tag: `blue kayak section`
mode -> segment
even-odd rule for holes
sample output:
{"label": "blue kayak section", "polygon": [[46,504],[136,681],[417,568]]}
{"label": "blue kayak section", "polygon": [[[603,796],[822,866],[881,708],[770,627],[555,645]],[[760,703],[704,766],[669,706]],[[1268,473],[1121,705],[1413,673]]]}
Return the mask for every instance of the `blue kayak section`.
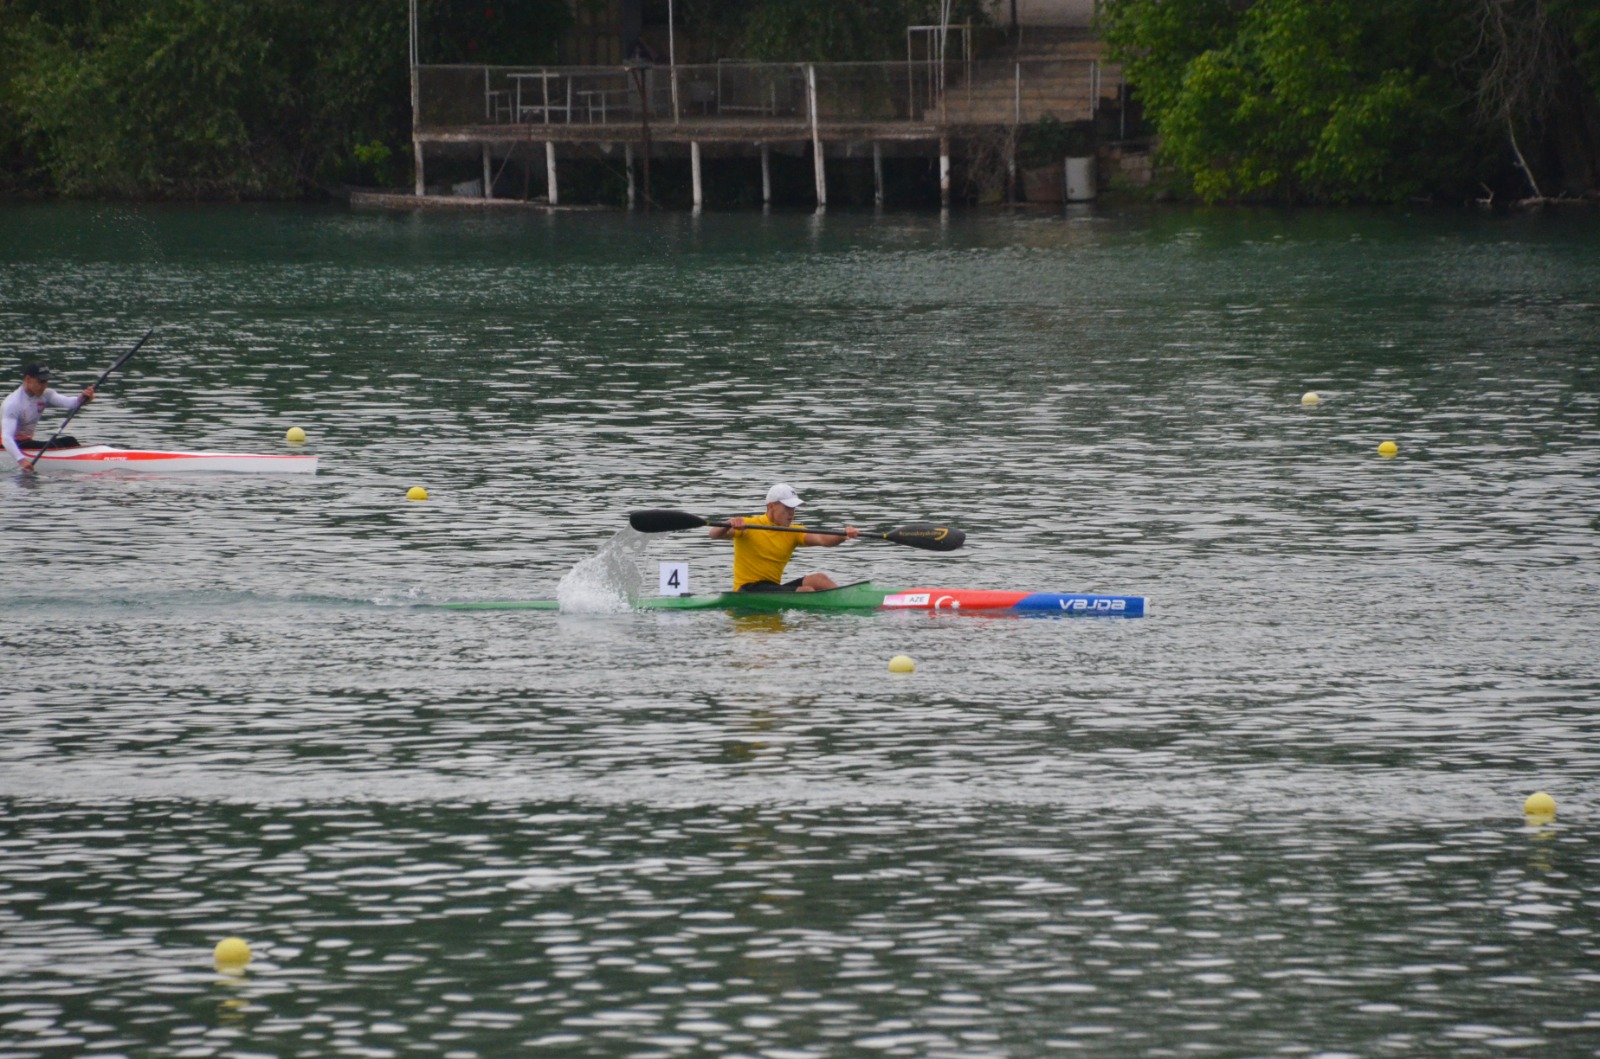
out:
{"label": "blue kayak section", "polygon": [[1069,616],[1099,616],[1135,618],[1145,616],[1145,598],[1136,596],[1114,596],[1108,595],[1045,593],[1029,594],[1014,604],[1012,609],[1022,612],[1059,614]]}

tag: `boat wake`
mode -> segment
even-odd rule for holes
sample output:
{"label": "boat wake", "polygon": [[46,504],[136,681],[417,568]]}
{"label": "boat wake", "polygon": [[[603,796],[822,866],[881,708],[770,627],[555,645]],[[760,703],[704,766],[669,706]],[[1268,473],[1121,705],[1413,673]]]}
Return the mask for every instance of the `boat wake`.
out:
{"label": "boat wake", "polygon": [[556,591],[560,611],[575,613],[618,613],[630,611],[633,601],[642,594],[643,582],[640,565],[650,538],[630,527],[620,531],[594,555],[578,562],[561,578]]}

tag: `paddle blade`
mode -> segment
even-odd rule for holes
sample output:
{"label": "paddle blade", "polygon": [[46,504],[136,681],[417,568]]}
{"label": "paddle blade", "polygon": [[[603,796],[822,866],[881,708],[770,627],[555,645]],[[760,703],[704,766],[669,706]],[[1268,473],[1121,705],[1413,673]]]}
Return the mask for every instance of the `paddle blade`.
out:
{"label": "paddle blade", "polygon": [[958,528],[942,526],[926,523],[918,523],[901,527],[882,535],[883,539],[898,544],[926,550],[944,552],[956,550],[964,544],[966,534]]}
{"label": "paddle blade", "polygon": [[707,520],[687,512],[669,509],[646,509],[633,511],[629,515],[629,523],[635,530],[645,533],[657,533],[675,531],[707,526]]}

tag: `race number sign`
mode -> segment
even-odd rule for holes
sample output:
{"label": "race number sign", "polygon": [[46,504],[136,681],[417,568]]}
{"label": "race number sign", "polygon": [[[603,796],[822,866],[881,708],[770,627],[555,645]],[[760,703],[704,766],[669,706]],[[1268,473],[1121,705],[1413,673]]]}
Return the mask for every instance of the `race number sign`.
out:
{"label": "race number sign", "polygon": [[660,567],[660,575],[659,596],[677,596],[689,594],[689,564],[685,562],[661,562]]}

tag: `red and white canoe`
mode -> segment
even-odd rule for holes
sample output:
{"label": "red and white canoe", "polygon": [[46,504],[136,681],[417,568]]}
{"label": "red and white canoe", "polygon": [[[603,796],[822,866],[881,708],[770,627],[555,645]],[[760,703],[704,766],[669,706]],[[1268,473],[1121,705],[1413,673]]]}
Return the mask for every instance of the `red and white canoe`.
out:
{"label": "red and white canoe", "polygon": [[36,469],[115,470],[131,470],[157,472],[316,473],[318,456],[310,454],[263,454],[125,449],[101,445],[45,450],[35,465]]}

